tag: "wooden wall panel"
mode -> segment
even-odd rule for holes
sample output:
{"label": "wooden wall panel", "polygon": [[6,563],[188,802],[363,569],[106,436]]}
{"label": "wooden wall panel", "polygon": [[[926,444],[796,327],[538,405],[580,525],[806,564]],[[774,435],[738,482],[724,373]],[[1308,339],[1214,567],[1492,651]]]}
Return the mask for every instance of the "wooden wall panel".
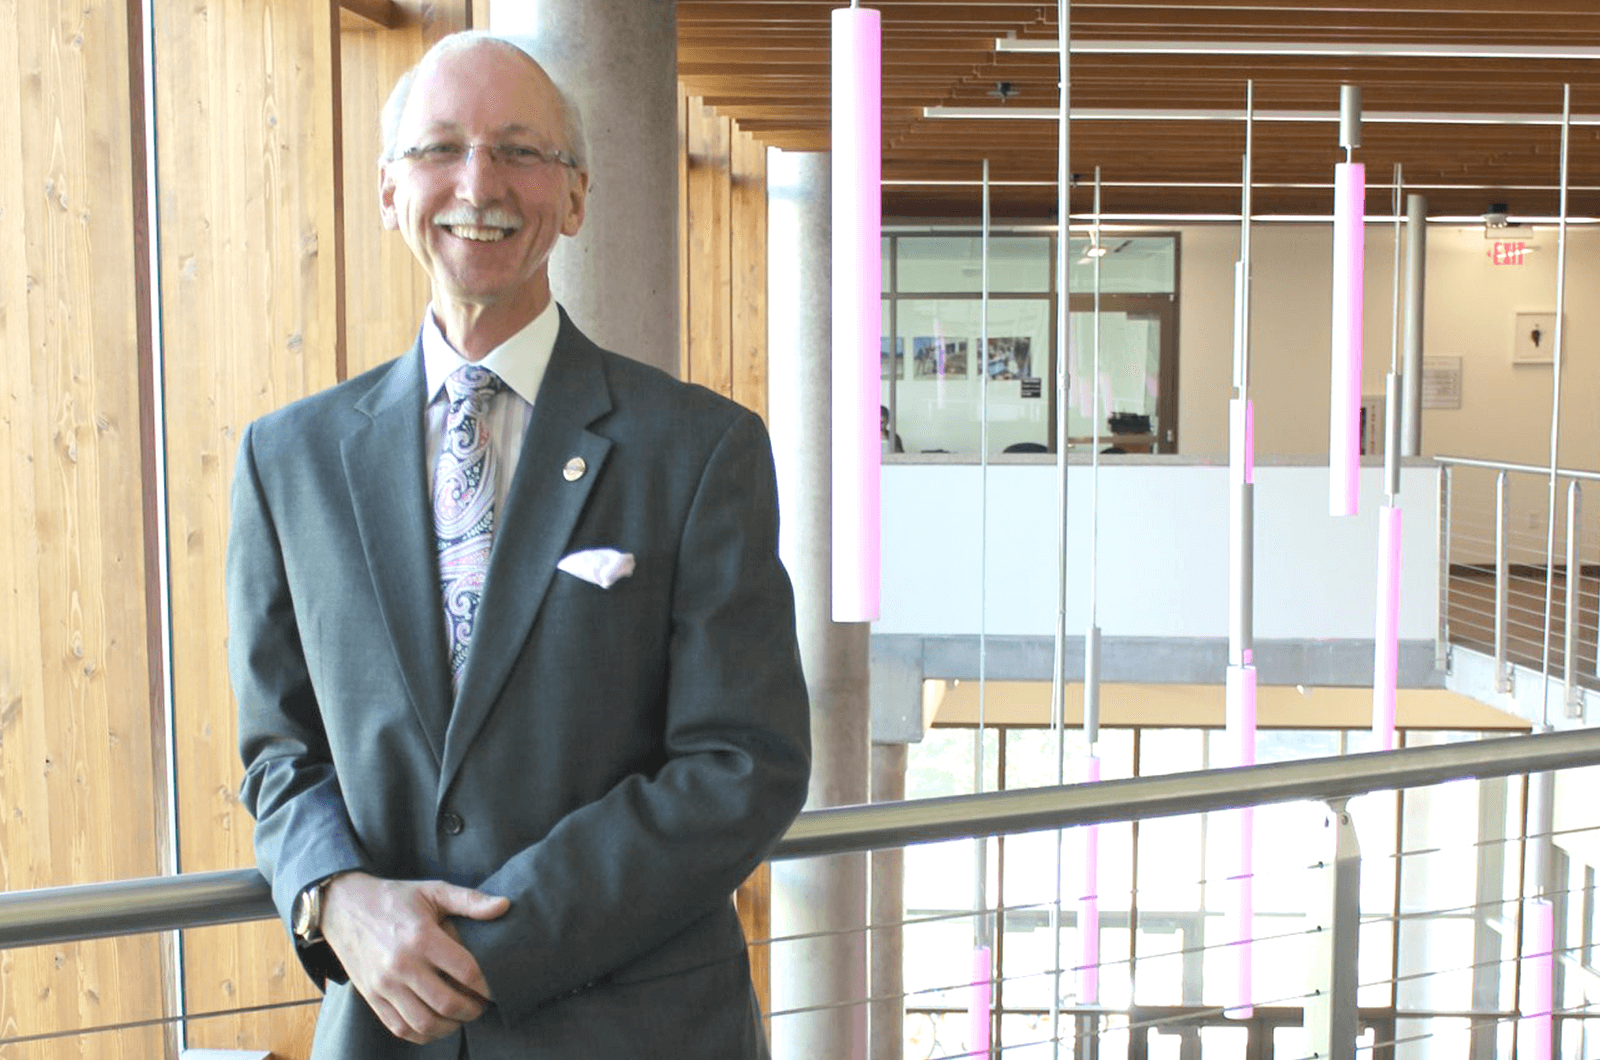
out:
{"label": "wooden wall panel", "polygon": [[[0,358],[4,363],[4,391],[0,395],[0,820],[0,888],[14,890],[157,874],[161,869],[161,830],[154,782],[161,738],[153,722],[143,493],[150,473],[141,456],[141,373],[149,364],[137,310],[142,262],[134,172],[140,157],[130,96],[130,0],[0,0],[0,154],[9,161],[0,172]],[[159,939],[143,937],[0,952],[0,1039],[162,1016],[163,953]],[[145,1057],[164,1051],[161,1028],[0,1048],[0,1058]]]}
{"label": "wooden wall panel", "polygon": [[766,149],[747,132],[735,131],[731,143],[730,243],[731,277],[729,307],[732,398],[766,417],[767,408],[767,230]]}
{"label": "wooden wall panel", "polygon": [[[339,357],[337,332],[335,82],[337,8],[324,0],[216,0],[203,6],[156,4],[154,29],[160,196],[160,232],[173,628],[181,870],[191,872],[254,865],[250,819],[236,800],[241,771],[225,656],[223,582],[229,489],[239,434],[254,417],[335,382]],[[186,949],[187,1004],[199,1013],[313,996],[279,924],[265,922],[191,932]],[[199,1021],[189,1028],[191,1046],[271,1049],[286,1058],[307,1055],[310,1018],[271,1014]]]}
{"label": "wooden wall panel", "polygon": [[731,222],[731,123],[691,98],[686,113],[687,143],[686,147],[688,266],[687,304],[680,308],[688,322],[687,372],[685,378],[727,396],[732,396],[731,324],[730,319],[732,271],[730,230]]}
{"label": "wooden wall panel", "polygon": [[691,107],[699,107],[699,101],[688,96],[680,81],[678,88],[678,248],[679,253],[678,272],[680,311],[679,316],[680,342],[679,379],[691,379],[689,358],[690,342],[689,309],[690,305],[689,188],[689,112]]}
{"label": "wooden wall panel", "polygon": [[681,142],[680,290],[682,299],[682,361],[684,378],[722,393],[766,415],[766,149],[734,123],[680,90]]}
{"label": "wooden wall panel", "polygon": [[343,212],[347,368],[351,376],[397,356],[409,349],[430,296],[427,278],[398,233],[384,229],[380,218],[377,161],[380,152],[379,113],[396,79],[444,34],[468,27],[466,1],[422,4],[413,0],[404,4],[409,19],[401,28],[389,30],[346,16],[341,34],[341,112],[344,145]]}
{"label": "wooden wall panel", "polygon": [[[680,87],[679,247],[681,377],[728,396],[765,417],[767,409],[766,306],[767,248],[765,147]],[[771,874],[765,864],[740,888],[735,901],[748,939],[766,940],[771,933]],[[759,943],[750,950],[752,974],[764,1012],[770,1008],[770,947]]]}

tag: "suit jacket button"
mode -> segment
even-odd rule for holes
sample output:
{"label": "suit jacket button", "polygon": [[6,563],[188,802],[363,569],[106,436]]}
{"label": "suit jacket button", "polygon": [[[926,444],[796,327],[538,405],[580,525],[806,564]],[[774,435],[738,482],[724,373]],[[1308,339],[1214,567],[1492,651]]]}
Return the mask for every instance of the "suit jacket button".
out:
{"label": "suit jacket button", "polygon": [[461,834],[465,828],[464,820],[457,814],[453,812],[447,812],[440,817],[440,825],[444,832],[452,836]]}

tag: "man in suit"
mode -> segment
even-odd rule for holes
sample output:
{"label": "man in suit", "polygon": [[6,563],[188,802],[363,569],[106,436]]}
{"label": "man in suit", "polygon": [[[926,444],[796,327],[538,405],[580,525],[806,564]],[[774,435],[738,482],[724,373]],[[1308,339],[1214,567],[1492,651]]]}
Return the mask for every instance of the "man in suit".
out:
{"label": "man in suit", "polygon": [[582,224],[588,180],[578,111],[523,49],[482,33],[445,39],[400,83],[385,110],[381,193],[384,224],[398,230],[432,279],[432,301],[415,348],[400,359],[266,416],[244,432],[235,476],[228,564],[229,652],[257,857],[309,973],[327,988],[313,1049],[315,1058],[749,1058],[766,1054],[731,892],[770,851],[804,801],[809,768],[808,708],[795,639],[792,591],[779,561],[771,448],[758,417],[716,396],[594,346],[552,301],[546,266],[554,244]]}

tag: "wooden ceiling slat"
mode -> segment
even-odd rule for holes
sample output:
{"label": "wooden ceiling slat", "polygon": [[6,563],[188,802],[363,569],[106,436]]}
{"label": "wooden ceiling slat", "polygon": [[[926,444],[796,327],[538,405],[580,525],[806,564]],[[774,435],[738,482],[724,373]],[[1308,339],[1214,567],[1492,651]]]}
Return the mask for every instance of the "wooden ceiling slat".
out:
{"label": "wooden ceiling slat", "polygon": [[[997,216],[1047,216],[1054,207],[1056,131],[1052,121],[943,120],[923,117],[924,106],[995,106],[1000,81],[1018,93],[1014,106],[1055,107],[1058,60],[1053,53],[996,52],[996,37],[1053,37],[1056,4],[991,0],[877,0],[884,27],[884,172],[898,179],[974,179],[985,157],[1002,161],[1008,176],[1052,183],[1046,188],[998,187],[994,199]],[[1571,84],[1574,113],[1600,115],[1600,62],[1530,59],[1081,54],[1072,57],[1072,100],[1075,108],[1242,109],[1245,81],[1254,81],[1257,110],[1335,111],[1341,82],[1362,84],[1367,114],[1401,111],[1559,114],[1562,84]],[[1073,32],[1082,40],[1417,42],[1469,46],[1524,44],[1600,47],[1600,2],[1590,0],[1403,0],[1336,3],[1331,0],[1073,0]],[[828,149],[829,18],[843,0],[679,0],[679,71],[684,87],[767,144],[794,150]],[[1367,122],[1359,155],[1374,181],[1386,180],[1396,160],[1404,165],[1408,181],[1538,187],[1501,193],[1516,211],[1553,211],[1559,131],[1551,126],[1390,125]],[[1244,132],[1238,123],[1079,121],[1073,127],[1072,168],[1114,174],[1121,183],[1237,184]],[[1256,129],[1255,171],[1263,183],[1326,185],[1340,152],[1330,123],[1259,123]],[[1108,187],[1107,211],[1235,212],[1237,187]],[[974,190],[892,186],[885,188],[885,211],[913,216],[971,216]],[[1326,213],[1327,187],[1262,189],[1259,208],[1290,213]],[[1580,126],[1572,132],[1573,184],[1600,186],[1600,130]],[[1465,187],[1429,192],[1435,212],[1481,212],[1490,192]],[[1572,195],[1573,211],[1600,213],[1600,193],[1583,190]]]}

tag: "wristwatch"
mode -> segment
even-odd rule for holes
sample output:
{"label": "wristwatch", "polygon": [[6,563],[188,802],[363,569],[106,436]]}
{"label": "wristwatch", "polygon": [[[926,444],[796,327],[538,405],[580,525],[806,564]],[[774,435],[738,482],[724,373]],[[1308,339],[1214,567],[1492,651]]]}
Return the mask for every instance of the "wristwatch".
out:
{"label": "wristwatch", "polygon": [[292,927],[296,942],[304,947],[323,942],[322,922],[323,903],[327,887],[340,873],[335,873],[307,886],[296,896],[292,912]]}

